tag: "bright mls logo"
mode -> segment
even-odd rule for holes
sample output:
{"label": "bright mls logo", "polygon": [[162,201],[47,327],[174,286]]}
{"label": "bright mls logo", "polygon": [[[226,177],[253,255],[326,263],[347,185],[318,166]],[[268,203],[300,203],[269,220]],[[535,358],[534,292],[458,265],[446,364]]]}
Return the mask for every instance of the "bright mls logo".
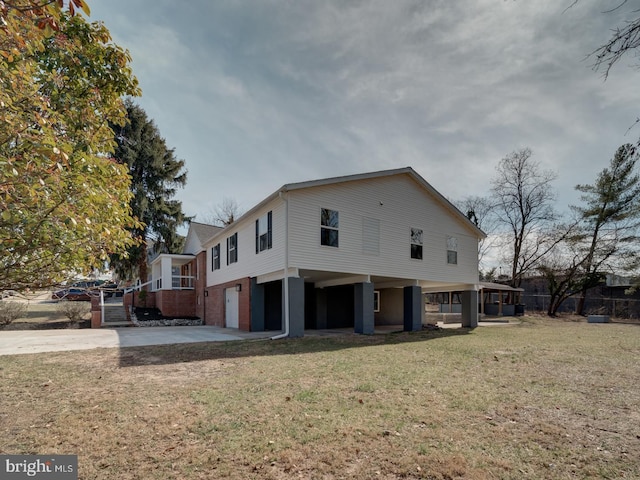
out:
{"label": "bright mls logo", "polygon": [[77,480],[77,455],[0,455],[0,479],[5,480],[31,479],[62,480]]}

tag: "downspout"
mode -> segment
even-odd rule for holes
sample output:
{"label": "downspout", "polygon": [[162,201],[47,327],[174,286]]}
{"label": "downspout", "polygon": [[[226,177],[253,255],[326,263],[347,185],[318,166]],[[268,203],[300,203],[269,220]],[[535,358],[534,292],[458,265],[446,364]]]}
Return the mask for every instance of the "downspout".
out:
{"label": "downspout", "polygon": [[289,301],[289,282],[288,278],[289,262],[289,204],[287,196],[280,190],[279,196],[285,203],[285,241],[284,280],[283,286],[284,290],[284,320],[285,328],[283,333],[270,338],[274,340],[288,337],[290,328]]}

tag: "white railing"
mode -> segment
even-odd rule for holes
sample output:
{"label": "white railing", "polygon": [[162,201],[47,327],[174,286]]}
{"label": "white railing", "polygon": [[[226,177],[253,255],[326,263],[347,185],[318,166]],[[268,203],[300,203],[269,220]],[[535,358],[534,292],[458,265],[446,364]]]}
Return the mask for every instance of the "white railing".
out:
{"label": "white railing", "polygon": [[172,275],[172,289],[176,290],[189,290],[194,289],[194,284],[195,276],[190,276]]}
{"label": "white railing", "polygon": [[124,288],[123,293],[125,294],[130,293],[137,290],[141,290],[144,287],[152,283],[152,281],[149,281],[143,284],[138,284],[134,286]]}
{"label": "white railing", "polygon": [[[172,290],[190,290],[194,289],[195,276],[172,275],[171,280]],[[162,290],[163,278],[159,278],[153,279],[143,284],[138,284],[134,286],[125,288],[123,293],[125,294],[140,290],[147,285],[151,285],[151,290],[153,291]]]}

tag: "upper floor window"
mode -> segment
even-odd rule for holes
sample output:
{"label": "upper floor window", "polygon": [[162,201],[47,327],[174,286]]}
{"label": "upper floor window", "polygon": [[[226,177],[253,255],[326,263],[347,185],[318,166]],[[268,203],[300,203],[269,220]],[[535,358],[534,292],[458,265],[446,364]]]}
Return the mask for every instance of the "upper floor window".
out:
{"label": "upper floor window", "polygon": [[411,228],[411,259],[418,259],[422,260],[423,256],[423,230],[416,228]]}
{"label": "upper floor window", "polygon": [[447,238],[447,264],[457,264],[457,253],[458,247],[457,238],[449,236]]}
{"label": "upper floor window", "polygon": [[213,247],[212,248],[211,252],[212,256],[212,263],[211,267],[212,271],[214,271],[220,269],[220,245],[219,243]]}
{"label": "upper floor window", "polygon": [[238,262],[238,233],[236,232],[231,236],[227,238],[227,265]]}
{"label": "upper floor window", "polygon": [[272,211],[270,211],[265,215],[256,220],[255,224],[256,230],[256,253],[272,248]]}
{"label": "upper floor window", "polygon": [[321,211],[321,245],[335,247],[339,247],[339,212],[334,210],[322,208]]}

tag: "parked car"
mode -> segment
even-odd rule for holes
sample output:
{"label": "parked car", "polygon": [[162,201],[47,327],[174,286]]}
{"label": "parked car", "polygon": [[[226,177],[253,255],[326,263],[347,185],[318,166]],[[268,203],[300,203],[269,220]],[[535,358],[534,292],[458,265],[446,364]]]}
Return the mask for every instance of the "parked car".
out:
{"label": "parked car", "polygon": [[103,280],[84,280],[80,281],[76,281],[69,286],[72,288],[91,289],[96,288],[106,282]]}
{"label": "parked car", "polygon": [[60,290],[53,292],[52,299],[57,300],[82,301],[91,301],[92,296],[95,296],[95,292],[90,291],[86,289],[74,287]]}

